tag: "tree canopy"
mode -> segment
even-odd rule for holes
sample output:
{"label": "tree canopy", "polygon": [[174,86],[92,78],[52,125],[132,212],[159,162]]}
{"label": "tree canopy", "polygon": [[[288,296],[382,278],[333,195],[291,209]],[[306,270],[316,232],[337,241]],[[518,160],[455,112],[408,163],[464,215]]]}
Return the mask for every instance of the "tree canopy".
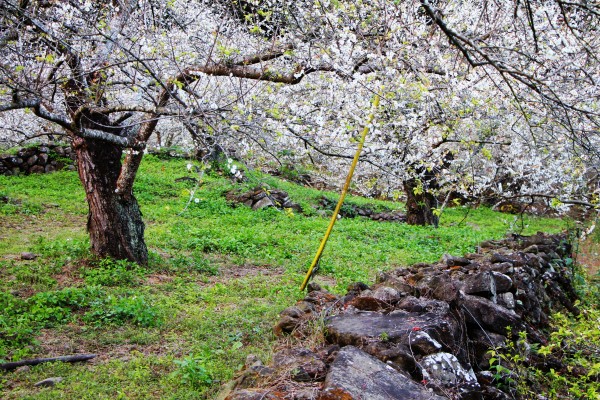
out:
{"label": "tree canopy", "polygon": [[[194,145],[208,147],[207,154],[232,148],[254,164],[267,159],[293,164],[309,163],[338,177],[350,155],[373,93],[379,94],[383,102],[361,160],[359,187],[367,193],[393,193],[403,186],[410,192],[428,191],[438,199],[453,191],[469,198],[539,194],[591,203],[597,201],[599,156],[599,5],[592,1],[530,0],[508,2],[408,0],[345,1],[341,0],[283,2],[271,0],[168,1],[150,0],[99,2],[88,1],[0,0],[0,115],[4,140],[42,135],[66,136],[79,152],[79,173],[90,204],[89,227],[95,252],[144,262],[143,225],[132,189],[138,168],[149,142],[165,143],[165,138],[191,138]],[[127,230],[128,239],[95,237],[93,231]],[[107,228],[106,219],[111,214],[122,223]],[[112,250],[112,242],[123,242],[121,250]],[[125,214],[139,215],[129,221]]]}

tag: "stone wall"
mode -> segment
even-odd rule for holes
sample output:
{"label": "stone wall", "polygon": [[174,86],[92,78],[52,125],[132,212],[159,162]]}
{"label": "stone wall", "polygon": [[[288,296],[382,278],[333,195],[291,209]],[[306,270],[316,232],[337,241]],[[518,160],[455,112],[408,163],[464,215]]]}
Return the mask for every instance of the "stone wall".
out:
{"label": "stone wall", "polygon": [[[543,357],[527,350],[530,343],[546,344],[549,314],[561,310],[574,314],[580,313],[574,305],[576,296],[569,278],[570,247],[564,237],[538,234],[530,237],[512,236],[503,240],[483,242],[475,253],[459,257],[446,255],[437,264],[419,264],[382,274],[372,286],[360,282],[350,286],[345,296],[336,296],[313,284],[309,285],[309,293],[303,300],[283,311],[274,331],[279,335],[300,337],[299,343],[313,340],[312,347],[292,347],[276,353],[271,366],[264,366],[256,359],[250,358],[243,373],[221,393],[220,398],[229,400],[244,399],[347,399],[389,400],[394,399],[512,399],[514,394],[498,390],[498,378],[490,368],[490,349],[503,347],[510,341],[520,340],[528,365],[566,373],[566,367],[551,356]],[[313,339],[319,337],[318,325],[325,326],[322,343]],[[521,332],[526,333],[527,342],[523,342]]]}
{"label": "stone wall", "polygon": [[75,153],[70,146],[50,143],[24,148],[20,150],[14,155],[5,154],[0,156],[0,175],[13,175],[51,172],[65,168],[74,169]]}

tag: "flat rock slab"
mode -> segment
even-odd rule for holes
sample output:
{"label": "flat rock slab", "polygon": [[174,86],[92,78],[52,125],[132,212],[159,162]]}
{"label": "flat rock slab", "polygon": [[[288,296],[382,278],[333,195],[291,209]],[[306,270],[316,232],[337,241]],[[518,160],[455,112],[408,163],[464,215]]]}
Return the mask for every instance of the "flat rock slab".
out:
{"label": "flat rock slab", "polygon": [[506,327],[512,327],[514,331],[522,329],[521,324],[521,318],[514,312],[481,297],[469,295],[463,295],[462,304],[466,311],[465,315],[467,322],[474,324],[501,335],[506,335]]}
{"label": "flat rock slab", "polygon": [[408,399],[415,400],[441,400],[446,399],[433,393],[423,386],[419,385],[406,376],[400,373],[385,363],[353,346],[346,346],[340,350],[331,366],[324,385],[324,390],[319,394],[318,400],[404,400]]}
{"label": "flat rock slab", "polygon": [[454,345],[456,334],[456,324],[449,318],[433,313],[416,313],[402,312],[385,315],[378,313],[344,314],[331,317],[326,321],[327,335],[329,340],[342,346],[351,345],[361,347],[375,340],[406,344],[410,344],[410,337],[420,331],[426,332],[433,340],[446,347],[450,347]]}

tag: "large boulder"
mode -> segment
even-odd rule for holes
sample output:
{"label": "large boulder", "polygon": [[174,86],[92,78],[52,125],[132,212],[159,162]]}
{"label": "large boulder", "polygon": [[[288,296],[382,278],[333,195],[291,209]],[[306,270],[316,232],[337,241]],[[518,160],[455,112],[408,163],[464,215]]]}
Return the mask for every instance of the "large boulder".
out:
{"label": "large boulder", "polygon": [[374,357],[353,346],[346,346],[340,350],[331,366],[318,400],[404,400],[408,399],[415,400],[440,400],[445,399],[433,393],[427,388],[413,381],[410,377],[403,374]]}

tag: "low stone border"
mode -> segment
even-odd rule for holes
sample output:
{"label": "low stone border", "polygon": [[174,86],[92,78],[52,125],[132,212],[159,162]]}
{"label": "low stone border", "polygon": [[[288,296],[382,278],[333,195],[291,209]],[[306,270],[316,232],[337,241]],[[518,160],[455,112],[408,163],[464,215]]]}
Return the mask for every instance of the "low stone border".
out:
{"label": "low stone border", "polygon": [[0,155],[0,175],[17,175],[22,174],[45,173],[53,172],[64,168],[75,169],[75,153],[69,145],[57,144],[50,143],[21,149],[14,155]]}
{"label": "low stone border", "polygon": [[[437,264],[419,264],[380,275],[374,285],[359,283],[350,286],[346,295],[342,297],[329,293],[312,283],[306,298],[283,311],[275,329],[276,334],[306,337],[319,337],[313,328],[319,320],[325,325],[324,340],[310,348],[291,348],[275,354],[272,365],[265,366],[255,359],[249,359],[242,375],[225,388],[219,398],[228,400],[249,399],[348,399],[508,399],[512,397],[498,389],[490,365],[490,350],[517,339],[520,332],[526,332],[528,342],[545,344],[548,315],[561,309],[574,314],[580,313],[574,305],[576,298],[566,260],[571,254],[565,236],[548,236],[541,233],[530,237],[512,236],[503,240],[483,242],[477,252],[463,257],[446,256]],[[527,362],[540,368],[560,370],[566,367],[551,356],[542,357],[529,351]]]}

